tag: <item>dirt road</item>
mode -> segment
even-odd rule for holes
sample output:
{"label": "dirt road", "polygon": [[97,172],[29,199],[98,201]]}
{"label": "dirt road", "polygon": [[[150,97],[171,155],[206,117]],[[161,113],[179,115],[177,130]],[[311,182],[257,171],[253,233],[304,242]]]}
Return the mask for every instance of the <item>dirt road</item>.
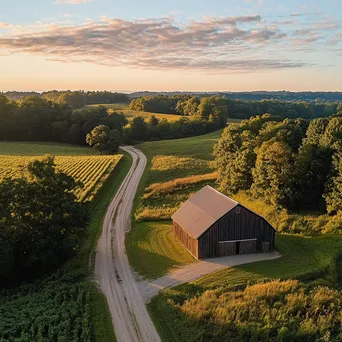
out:
{"label": "dirt road", "polygon": [[130,217],[133,201],[139,181],[142,175],[146,165],[146,158],[143,153],[132,147],[123,147],[122,149],[130,153],[133,158],[133,163],[126,177],[116,195],[108,208],[103,225],[103,231],[98,243],[96,254],[95,269],[95,275],[98,283],[108,302],[116,335],[118,341],[127,342],[147,342],[161,341],[147,311],[144,300],[140,293],[125,252],[125,234],[129,228]]}

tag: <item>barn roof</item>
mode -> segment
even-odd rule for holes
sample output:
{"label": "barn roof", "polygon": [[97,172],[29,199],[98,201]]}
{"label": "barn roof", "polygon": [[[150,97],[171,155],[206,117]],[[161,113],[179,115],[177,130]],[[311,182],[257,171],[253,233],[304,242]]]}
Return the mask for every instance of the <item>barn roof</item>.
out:
{"label": "barn roof", "polygon": [[197,239],[211,226],[219,219],[228,212],[237,206],[239,203],[226,196],[209,186],[206,186],[189,198],[176,212],[171,218],[184,229],[189,235],[195,239]]}

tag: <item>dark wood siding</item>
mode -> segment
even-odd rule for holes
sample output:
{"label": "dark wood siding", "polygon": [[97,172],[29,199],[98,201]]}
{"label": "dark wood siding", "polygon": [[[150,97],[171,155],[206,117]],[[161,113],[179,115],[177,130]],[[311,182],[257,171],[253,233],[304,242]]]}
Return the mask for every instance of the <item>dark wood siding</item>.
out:
{"label": "dark wood siding", "polygon": [[173,222],[173,229],[174,235],[197,260],[198,258],[198,240],[193,238],[186,232],[175,222]]}
{"label": "dark wood siding", "polygon": [[233,209],[217,221],[205,232],[198,238],[198,258],[218,257],[220,255],[219,246],[219,242],[226,241],[256,239],[256,252],[261,252],[265,251],[265,242],[267,242],[269,251],[273,251],[274,247],[275,231],[271,225],[264,219],[241,205],[239,205]]}

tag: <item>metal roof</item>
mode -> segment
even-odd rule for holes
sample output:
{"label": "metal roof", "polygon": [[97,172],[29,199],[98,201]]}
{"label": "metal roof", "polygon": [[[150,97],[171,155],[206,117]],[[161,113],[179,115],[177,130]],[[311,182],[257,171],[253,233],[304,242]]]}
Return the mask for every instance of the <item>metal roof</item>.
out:
{"label": "metal roof", "polygon": [[189,235],[195,239],[197,239],[212,225],[225,214],[237,206],[239,203],[226,196],[209,186],[206,186],[189,198],[176,212],[171,218],[184,229]]}

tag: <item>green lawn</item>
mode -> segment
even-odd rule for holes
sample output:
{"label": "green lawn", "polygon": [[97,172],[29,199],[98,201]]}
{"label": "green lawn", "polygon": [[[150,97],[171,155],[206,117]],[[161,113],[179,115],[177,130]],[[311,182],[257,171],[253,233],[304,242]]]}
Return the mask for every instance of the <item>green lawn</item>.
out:
{"label": "green lawn", "polygon": [[[325,285],[333,287],[341,287],[341,271],[339,263],[342,253],[342,236],[323,236],[308,238],[294,236],[278,235],[276,242],[276,248],[282,254],[282,258],[238,266],[216,272],[191,283],[184,284],[171,289],[164,290],[151,300],[148,306],[149,311],[163,342],[189,341],[186,336],[196,336],[196,324],[181,312],[180,308],[184,302],[200,297],[209,299],[210,293],[217,295],[245,286],[249,283],[263,280],[295,278],[312,285]],[[219,333],[221,326],[212,321],[212,328]],[[210,315],[205,319],[210,321]],[[207,336],[207,340],[214,338]]]}
{"label": "green lawn", "polygon": [[163,275],[174,267],[194,262],[195,260],[177,240],[173,236],[171,222],[144,222],[138,223],[134,222],[132,231],[127,235],[126,242],[126,247],[129,260],[135,271],[149,278],[156,278]]}
{"label": "green lawn", "polygon": [[96,150],[89,147],[85,147],[65,144],[49,143],[23,142],[6,142],[0,141],[0,155],[5,155],[28,156],[35,156],[48,154],[56,156],[72,156],[95,155],[100,155]]}

